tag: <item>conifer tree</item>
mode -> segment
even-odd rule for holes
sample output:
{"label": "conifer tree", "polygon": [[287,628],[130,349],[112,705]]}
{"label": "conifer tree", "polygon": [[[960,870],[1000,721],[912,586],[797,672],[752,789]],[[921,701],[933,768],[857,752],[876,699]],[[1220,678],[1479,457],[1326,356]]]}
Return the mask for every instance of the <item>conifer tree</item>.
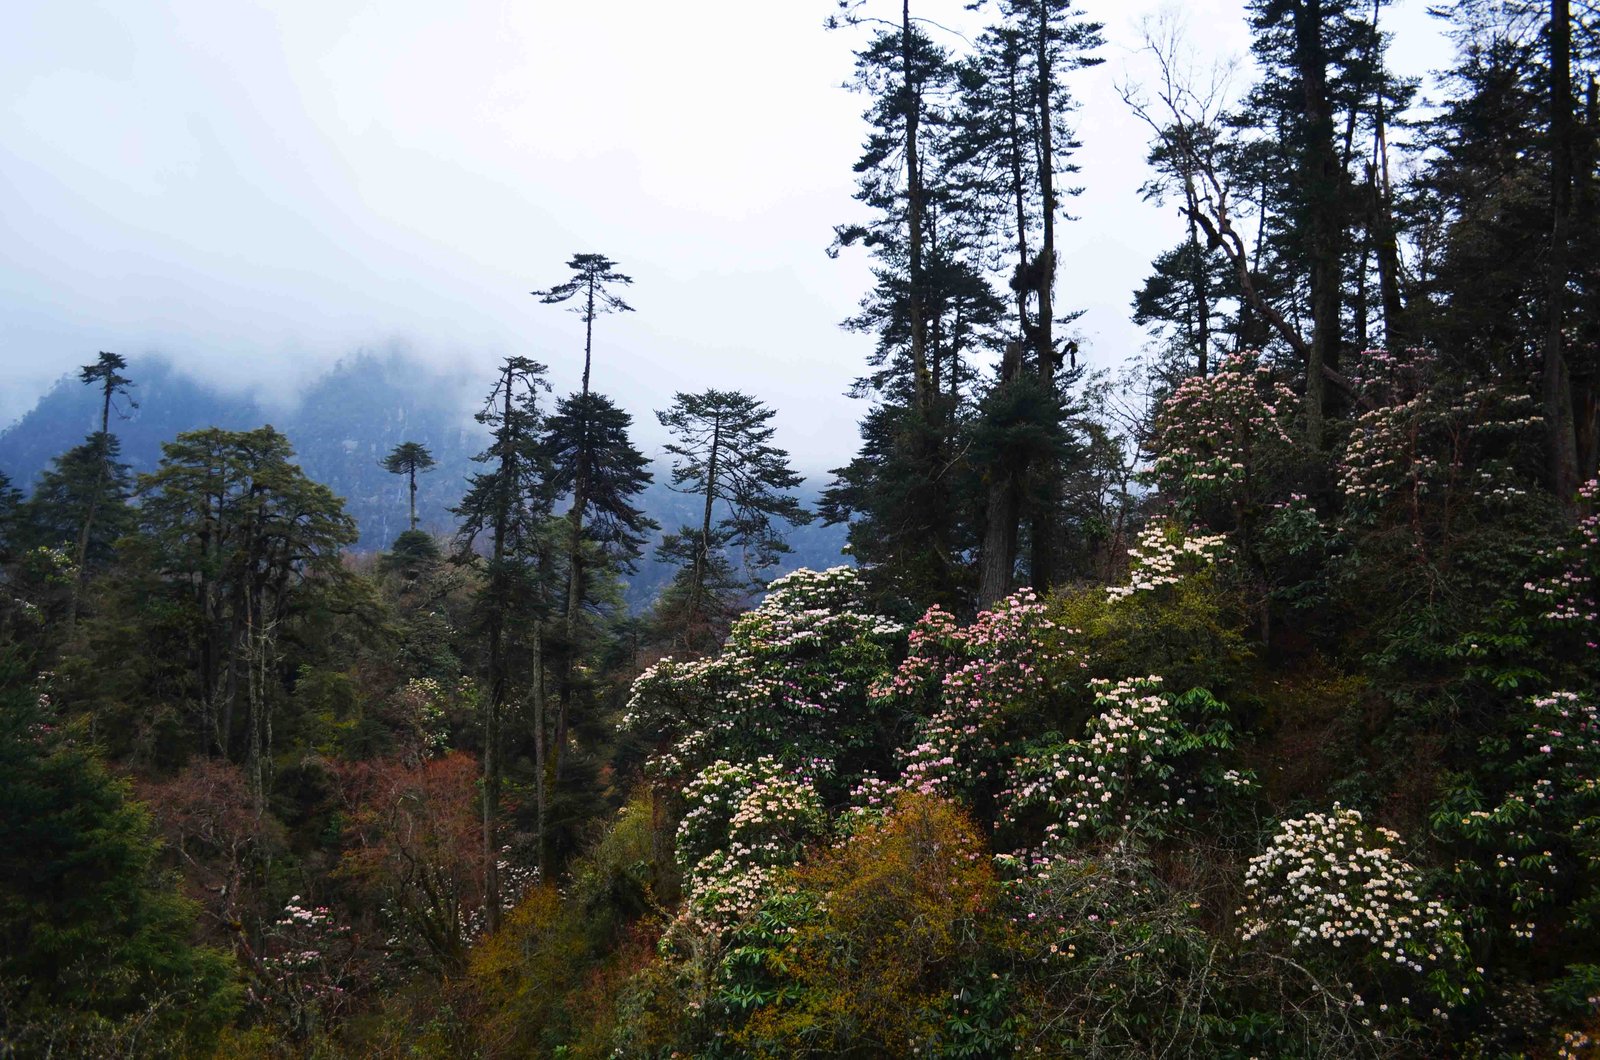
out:
{"label": "conifer tree", "polygon": [[857,54],[852,88],[868,97],[869,132],[857,165],[857,199],[872,211],[866,220],[836,227],[832,253],[853,245],[866,246],[875,256],[877,283],[846,328],[876,333],[879,342],[868,364],[874,371],[858,381],[852,393],[878,402],[861,422],[862,447],[856,459],[835,471],[820,508],[829,523],[850,521],[850,549],[884,592],[907,592],[916,599],[955,602],[969,525],[955,500],[963,387],[970,391],[973,374],[962,371],[962,346],[972,340],[973,317],[997,318],[999,300],[963,261],[956,233],[966,231],[954,193],[950,110],[954,100],[955,70],[947,50],[937,45],[904,0],[895,19],[867,17],[859,4],[842,4],[844,23],[869,22],[879,27]]}
{"label": "conifer tree", "polygon": [[[632,419],[608,399],[591,392],[593,324],[598,315],[634,311],[613,289],[631,285],[632,278],[618,271],[615,263],[603,254],[581,253],[567,263],[573,275],[564,283],[533,292],[545,305],[576,301],[572,308],[585,322],[584,362],[579,393],[560,402],[546,441],[550,448],[556,495],[567,494],[570,498],[566,530],[567,581],[560,663],[560,691],[555,744],[557,775],[565,748],[567,727],[573,705],[575,667],[583,638],[582,621],[589,586],[587,544],[598,544],[600,561],[631,568],[646,528],[654,528],[631,501],[650,481],[646,463],[626,435]],[[592,504],[599,529],[588,525]]]}
{"label": "conifer tree", "polygon": [[543,446],[544,416],[538,396],[549,389],[543,364],[515,355],[505,359],[477,420],[491,430],[490,445],[475,458],[487,468],[471,477],[466,494],[454,511],[462,521],[458,533],[459,556],[468,561],[479,541],[486,538],[484,581],[477,603],[478,626],[485,640],[487,697],[483,707],[483,863],[487,927],[493,931],[500,921],[499,846],[498,835],[502,778],[502,724],[506,710],[523,688],[533,699],[542,858],[545,805],[545,728],[542,619],[547,605],[544,582],[548,573],[546,527],[553,501],[548,453]]}
{"label": "conifer tree", "polygon": [[[1059,419],[1027,427],[1011,418],[1024,408],[1045,415],[1058,408],[1062,362],[1075,362],[1076,345],[1057,340],[1055,327],[1077,316],[1057,317],[1054,287],[1059,270],[1056,230],[1064,216],[1063,199],[1079,190],[1062,186],[1064,178],[1079,168],[1070,159],[1078,145],[1065,121],[1073,106],[1066,75],[1101,62],[1092,52],[1102,45],[1101,24],[1085,20],[1070,0],[1004,0],[999,23],[984,33],[963,84],[967,127],[978,131],[976,153],[1005,174],[1010,194],[995,201],[1002,211],[991,226],[997,231],[1012,230],[1012,266],[1009,281],[1016,308],[1015,350],[1007,348],[995,388],[1016,391],[1031,377],[1037,381],[1043,402],[1024,394],[994,395],[987,408],[1004,416],[989,437],[1057,436],[1063,430]],[[1005,466],[979,467],[987,483],[979,594],[980,603],[992,602],[1009,591],[1016,553],[1024,477],[1033,480],[1039,497],[1031,507],[1031,580],[1036,589],[1048,589],[1057,579],[1061,469],[1042,449],[1035,464],[1029,447],[1010,444],[989,451],[1010,455]]]}
{"label": "conifer tree", "polygon": [[[575,695],[574,668],[584,649],[584,613],[592,604],[593,573],[632,571],[647,533],[656,527],[635,501],[650,482],[649,461],[635,448],[629,437],[632,416],[598,393],[586,393],[560,399],[546,423],[543,445],[550,461],[550,494],[573,496],[573,507],[566,518],[568,575],[562,644],[560,696],[554,736],[555,775],[559,777]],[[579,517],[578,501],[581,495],[586,516]]]}
{"label": "conifer tree", "polygon": [[18,547],[18,538],[23,500],[20,491],[12,486],[10,478],[0,470],[0,564],[9,560]]}
{"label": "conifer tree", "polygon": [[671,409],[656,412],[660,423],[671,431],[675,440],[665,448],[674,456],[672,489],[701,499],[702,515],[699,527],[687,526],[665,538],[657,550],[658,559],[680,565],[677,588],[682,600],[673,622],[692,635],[729,605],[731,565],[726,553],[738,549],[746,577],[773,565],[789,549],[777,524],[804,525],[813,518],[790,493],[803,479],[789,467],[788,453],[770,444],[775,429],[769,424],[776,411],[741,392],[710,389],[696,394],[677,393]]}
{"label": "conifer tree", "polygon": [[195,911],[156,866],[157,845],[146,812],[97,757],[82,732],[59,715],[48,695],[28,686],[29,670],[11,649],[0,653],[0,1043],[16,1056],[125,1055],[137,1044],[140,1055],[184,1055],[208,1052],[211,1040],[237,1009],[239,1000],[226,954],[191,943]]}
{"label": "conifer tree", "polygon": [[397,445],[382,462],[384,469],[393,474],[403,474],[407,476],[409,491],[409,530],[417,531],[418,519],[416,509],[417,475],[429,471],[437,464],[427,447],[420,443],[408,441]]}

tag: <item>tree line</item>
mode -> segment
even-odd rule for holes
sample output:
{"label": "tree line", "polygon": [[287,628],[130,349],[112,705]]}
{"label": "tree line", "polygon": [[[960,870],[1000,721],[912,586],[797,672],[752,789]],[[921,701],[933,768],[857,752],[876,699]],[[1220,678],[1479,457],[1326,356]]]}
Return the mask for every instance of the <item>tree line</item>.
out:
{"label": "tree line", "polygon": [[[1099,60],[1104,28],[1063,0],[1009,0],[973,6],[988,18],[971,39],[946,23],[952,5],[845,0],[830,25],[863,34],[851,87],[868,99],[868,134],[855,168],[863,218],[837,227],[834,249],[866,248],[877,280],[845,327],[875,336],[876,347],[852,392],[871,401],[856,457],[837,471],[821,508],[827,520],[850,523],[851,549],[885,590],[971,612],[1023,584],[1042,590],[1105,571],[1126,547],[1133,468],[1152,457],[1154,410],[1186,378],[1212,374],[1225,358],[1255,352],[1305,399],[1304,442],[1327,457],[1375,402],[1361,387],[1377,350],[1404,361],[1427,360],[1432,376],[1495,381],[1536,398],[1544,426],[1545,489],[1576,513],[1579,487],[1600,463],[1595,297],[1600,290],[1595,11],[1587,3],[1465,0],[1432,8],[1456,45],[1456,63],[1442,74],[1443,98],[1423,108],[1417,82],[1392,71],[1384,1],[1256,0],[1246,6],[1257,79],[1242,85],[1232,64],[1197,65],[1176,15],[1142,24],[1142,49],[1155,77],[1118,88],[1150,132],[1146,197],[1175,207],[1182,238],[1156,259],[1132,299],[1133,320],[1149,329],[1147,348],[1120,372],[1089,373],[1077,365],[1071,278],[1093,263],[1062,260],[1058,248],[1076,173],[1072,83]],[[1325,473],[1305,485],[1331,504]]]}

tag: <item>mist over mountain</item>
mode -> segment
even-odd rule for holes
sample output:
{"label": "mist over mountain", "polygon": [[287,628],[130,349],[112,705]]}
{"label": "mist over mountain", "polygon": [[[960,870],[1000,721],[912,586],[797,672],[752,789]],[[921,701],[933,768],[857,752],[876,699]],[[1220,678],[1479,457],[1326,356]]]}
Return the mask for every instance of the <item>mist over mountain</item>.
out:
{"label": "mist over mountain", "polygon": [[[479,379],[448,372],[405,354],[362,352],[349,356],[312,382],[290,406],[227,392],[189,374],[158,357],[129,358],[136,407],[120,400],[111,421],[125,460],[137,474],[154,470],[161,457],[161,445],[180,433],[212,426],[241,431],[269,423],[290,438],[304,472],[341,496],[360,529],[359,551],[381,550],[407,527],[406,480],[381,468],[381,459],[398,443],[416,440],[429,448],[438,465],[418,478],[418,512],[422,530],[447,535],[455,529],[451,508],[456,505],[488,435],[472,417],[481,401]],[[94,389],[80,384],[75,373],[63,376],[24,416],[0,433],[0,470],[26,492],[51,461],[98,428],[99,399]],[[670,463],[657,459],[654,481],[640,499],[643,507],[661,526],[626,585],[625,600],[635,612],[647,605],[672,576],[672,567],[654,561],[653,550],[661,534],[698,521],[700,500],[670,490]],[[843,562],[844,526],[795,528],[788,537],[794,550],[774,574],[806,566],[822,569]],[[800,491],[802,503],[813,509],[820,484],[811,480]],[[635,422],[654,413],[634,410]]]}

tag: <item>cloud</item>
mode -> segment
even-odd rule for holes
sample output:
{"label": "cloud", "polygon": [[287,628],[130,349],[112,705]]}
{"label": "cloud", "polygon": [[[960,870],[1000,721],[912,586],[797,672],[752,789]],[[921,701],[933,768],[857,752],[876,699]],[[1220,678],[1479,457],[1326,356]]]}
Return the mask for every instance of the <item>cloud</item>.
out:
{"label": "cloud", "polygon": [[[780,408],[780,439],[809,470],[848,459],[862,406],[841,396],[862,365],[871,339],[838,330],[871,279],[860,255],[825,258],[832,225],[859,215],[851,181],[865,101],[841,90],[858,36],[821,29],[827,5],[714,0],[688,6],[631,0],[576,4],[497,0],[445,5],[407,0],[330,0],[312,5],[176,0],[135,5],[66,1],[10,11],[0,53],[0,243],[0,422],[18,415],[50,381],[102,350],[157,352],[213,381],[285,394],[342,354],[400,335],[432,360],[479,366],[516,352],[549,361],[559,386],[573,386],[579,370],[577,322],[526,294],[560,279],[571,252],[606,252],[638,281],[629,298],[639,311],[597,327],[596,381],[647,425],[676,389],[739,385]],[[1137,200],[1145,140],[1110,84],[1130,39],[1127,7],[1107,5],[1110,63],[1081,77],[1082,221],[1066,226],[1059,302],[1090,310],[1080,324],[1098,364],[1121,359],[1141,338],[1127,321],[1127,301],[1151,257],[1177,236],[1175,218]],[[1193,15],[1199,48],[1238,48],[1244,39],[1238,5],[1214,3]]]}

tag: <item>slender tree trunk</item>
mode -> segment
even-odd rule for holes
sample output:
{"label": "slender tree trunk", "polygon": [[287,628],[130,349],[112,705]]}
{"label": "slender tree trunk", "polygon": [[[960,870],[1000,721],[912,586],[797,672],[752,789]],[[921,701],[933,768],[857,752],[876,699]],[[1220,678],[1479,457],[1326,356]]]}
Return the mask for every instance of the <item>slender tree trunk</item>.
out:
{"label": "slender tree trunk", "polygon": [[1548,283],[1549,317],[1543,360],[1542,391],[1547,450],[1549,485],[1560,503],[1570,511],[1576,505],[1578,482],[1575,421],[1570,373],[1564,354],[1563,330],[1569,265],[1568,235],[1572,180],[1572,113],[1570,67],[1571,33],[1568,0],[1552,0],[1549,31],[1550,51],[1550,124],[1552,159],[1552,224]]}
{"label": "slender tree trunk", "polygon": [[906,143],[908,252],[909,256],[909,303],[910,341],[916,399],[919,411],[925,418],[932,415],[935,396],[931,389],[928,355],[926,309],[924,303],[924,262],[923,231],[925,206],[918,143],[920,116],[920,87],[913,74],[912,23],[910,13],[910,0],[902,0],[902,23],[903,107]]}
{"label": "slender tree trunk", "polygon": [[[1037,100],[1040,139],[1037,163],[1042,205],[1042,243],[1038,262],[1037,367],[1040,383],[1047,396],[1056,393],[1056,352],[1053,336],[1053,289],[1056,267],[1055,223],[1057,207],[1053,167],[1053,73],[1050,60],[1048,11],[1047,0],[1037,0],[1038,19]],[[1052,466],[1043,469],[1042,499],[1034,515],[1031,563],[1033,585],[1041,594],[1049,590],[1057,581],[1056,556],[1058,529],[1057,503],[1059,486],[1059,467]]]}
{"label": "slender tree trunk", "polygon": [[583,399],[580,445],[574,477],[574,496],[568,518],[568,581],[564,621],[565,647],[561,660],[555,757],[558,778],[565,750],[569,714],[574,695],[573,678],[578,655],[586,572],[582,547],[589,472],[589,404]]}
{"label": "slender tree trunk", "polygon": [[713,514],[721,437],[721,412],[713,419],[713,432],[706,473],[706,489],[700,543],[696,550],[692,574],[690,598],[687,612],[686,629],[694,629],[694,621],[698,618],[709,560]]}
{"label": "slender tree trunk", "polygon": [[92,528],[103,491],[108,477],[110,456],[109,415],[113,387],[112,378],[107,376],[103,390],[101,429],[96,441],[99,458],[95,484],[80,529],[74,555],[75,570],[67,617],[67,628],[69,632],[74,628],[79,609],[88,546]]}
{"label": "slender tree trunk", "polygon": [[1327,84],[1327,58],[1323,35],[1323,12],[1321,0],[1300,0],[1294,6],[1295,60],[1303,91],[1303,114],[1307,139],[1301,157],[1302,187],[1308,201],[1312,335],[1307,358],[1306,406],[1308,443],[1316,450],[1323,448],[1326,416],[1337,414],[1337,390],[1329,391],[1324,369],[1337,371],[1340,362],[1341,238],[1341,172],[1335,147],[1332,107]]}
{"label": "slender tree trunk", "polygon": [[1018,321],[1017,342],[1024,345],[1029,339],[1029,324],[1027,312],[1028,285],[1023,281],[1029,265],[1025,189],[1022,164],[1023,144],[1018,113],[1020,102],[1016,63],[1014,59],[1008,62],[1007,74],[1008,80],[1007,110],[1011,188],[1015,213],[1017,261],[1014,288]]}
{"label": "slender tree trunk", "polygon": [[416,509],[416,496],[417,492],[416,477],[416,466],[413,462],[408,469],[409,489],[409,529],[416,532],[418,524]]}
{"label": "slender tree trunk", "polygon": [[[1028,470],[1024,467],[991,468],[985,515],[985,537],[982,545],[979,578],[978,606],[984,610],[1010,592],[1016,563],[1021,509],[1019,483]],[[1017,316],[1017,340],[1006,345],[1001,372],[1001,387],[1010,386],[1022,370],[1023,351],[1030,338],[1027,304],[1029,285],[1025,281],[1029,267],[1025,189],[1022,163],[1023,141],[1018,119],[1019,94],[1015,62],[1008,62],[1007,111],[1011,192],[1015,214],[1017,259],[1013,284]]]}
{"label": "slender tree trunk", "polygon": [[[1386,348],[1392,352],[1405,348],[1409,342],[1400,288],[1400,260],[1387,149],[1386,102],[1380,85],[1374,109],[1374,141],[1375,157],[1370,179],[1373,238],[1379,277],[1380,296],[1384,318],[1384,339]],[[1376,25],[1378,5],[1374,0],[1374,21]]]}
{"label": "slender tree trunk", "polygon": [[[488,622],[490,688],[484,718],[483,779],[482,803],[485,912],[485,927],[492,932],[498,928],[500,917],[497,830],[501,781],[501,718],[503,706],[508,697],[509,683],[505,622],[506,591],[504,565],[510,518],[511,484],[516,482],[517,440],[508,428],[500,456],[502,484],[496,503],[492,549],[491,595],[492,601]],[[502,424],[512,424],[513,375],[509,365],[502,374]]]}
{"label": "slender tree trunk", "polygon": [[548,794],[551,784],[546,737],[546,699],[544,686],[543,637],[541,626],[536,621],[533,628],[532,664],[533,668],[532,696],[535,749],[536,855],[538,872],[541,884],[548,880]]}
{"label": "slender tree trunk", "polygon": [[1370,333],[1369,318],[1370,306],[1368,266],[1372,252],[1373,230],[1370,215],[1364,227],[1358,249],[1353,280],[1355,285],[1351,309],[1355,330],[1356,350],[1370,349]]}
{"label": "slender tree trunk", "polygon": [[[980,555],[978,607],[984,611],[1011,592],[1016,557],[1019,520],[1018,472],[1002,458],[991,467],[985,516],[985,535]],[[1012,387],[1021,371],[1022,352],[1020,343],[1007,343],[1002,364],[1000,388]]]}
{"label": "slender tree trunk", "polygon": [[1194,219],[1198,204],[1192,172],[1186,172],[1184,178],[1186,198],[1189,206],[1188,229],[1191,260],[1191,284],[1194,295],[1196,320],[1195,338],[1196,372],[1203,377],[1208,374],[1210,332],[1211,298],[1205,248],[1199,240],[1198,226]]}
{"label": "slender tree trunk", "polygon": [[581,387],[581,395],[586,398],[589,394],[592,347],[592,327],[595,316],[594,300],[595,296],[595,279],[591,276],[587,284],[585,319],[585,356]]}
{"label": "slender tree trunk", "polygon": [[568,580],[565,616],[565,648],[561,661],[553,775],[558,782],[565,755],[569,717],[574,696],[573,675],[577,661],[586,575],[582,547],[584,524],[589,491],[591,430],[589,397],[592,359],[592,328],[594,317],[595,282],[592,277],[587,284],[585,316],[585,351],[579,408],[581,417],[578,453],[574,476],[572,505],[568,517]]}
{"label": "slender tree trunk", "polygon": [[[1600,84],[1592,74],[1586,86],[1585,129],[1581,141],[1583,150],[1574,169],[1575,182],[1573,216],[1574,231],[1580,235],[1580,252],[1586,268],[1593,275],[1600,250],[1596,235],[1600,235],[1600,188],[1596,187],[1597,154],[1600,150]],[[1595,375],[1589,370],[1574,381],[1575,442],[1579,481],[1586,481],[1600,473],[1600,403],[1597,399]],[[1589,283],[1589,301],[1582,313],[1595,314],[1598,301],[1593,283]]]}

